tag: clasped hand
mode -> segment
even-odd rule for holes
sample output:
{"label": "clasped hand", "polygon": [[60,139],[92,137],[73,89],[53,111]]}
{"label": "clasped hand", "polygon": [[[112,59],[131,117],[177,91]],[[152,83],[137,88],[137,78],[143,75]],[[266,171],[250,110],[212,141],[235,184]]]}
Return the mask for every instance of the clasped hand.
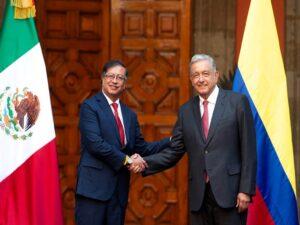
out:
{"label": "clasped hand", "polygon": [[148,166],[146,162],[140,155],[136,153],[137,154],[132,155],[130,158],[132,159],[132,163],[128,166],[127,167],[129,170],[135,173],[139,173],[145,170]]}

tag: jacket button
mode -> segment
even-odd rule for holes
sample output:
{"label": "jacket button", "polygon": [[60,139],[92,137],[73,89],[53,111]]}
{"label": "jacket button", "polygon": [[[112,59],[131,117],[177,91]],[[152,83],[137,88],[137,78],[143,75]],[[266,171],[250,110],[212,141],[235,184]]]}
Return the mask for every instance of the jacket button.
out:
{"label": "jacket button", "polygon": [[205,154],[208,154],[208,152],[209,151],[205,150]]}

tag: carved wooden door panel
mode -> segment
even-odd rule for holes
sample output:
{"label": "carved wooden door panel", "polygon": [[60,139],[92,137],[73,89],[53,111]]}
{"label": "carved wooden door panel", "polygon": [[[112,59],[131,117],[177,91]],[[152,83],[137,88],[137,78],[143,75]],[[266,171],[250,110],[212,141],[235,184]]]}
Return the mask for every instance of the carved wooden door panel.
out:
{"label": "carved wooden door panel", "polygon": [[79,106],[82,101],[89,96],[100,90],[99,69],[109,57],[109,18],[110,6],[109,1],[91,0],[87,1],[51,0],[41,0],[37,1],[37,24],[47,68],[50,90],[52,107],[54,115],[58,156],[59,162],[63,209],[65,225],[70,225],[75,224],[74,219],[74,191],[76,179],[77,166],[80,154],[78,123],[78,116]]}
{"label": "carved wooden door panel", "polygon": [[[65,225],[74,225],[74,190],[76,179],[76,170],[80,154],[79,148],[78,115],[79,106],[84,99],[100,90],[99,71],[104,63],[110,58],[121,58],[129,68],[130,76],[126,93],[123,100],[138,113],[144,136],[149,141],[156,140],[170,135],[176,118],[177,110],[181,104],[189,98],[190,92],[188,77],[188,66],[190,55],[190,10],[191,0],[91,0],[83,1],[61,0],[38,0],[37,5],[37,25],[47,68],[54,119],[57,138],[57,147],[60,170],[60,177]],[[185,158],[175,168],[154,176],[143,178],[139,175],[132,176],[130,196],[126,219],[126,225],[176,224],[181,225],[187,224],[187,159]]]}
{"label": "carved wooden door panel", "polygon": [[[180,105],[190,97],[188,66],[190,56],[190,14],[191,4],[190,0],[170,0],[166,1],[152,0],[141,0],[137,1],[125,0],[111,0],[111,47],[110,54],[112,58],[121,58],[129,68],[128,88],[123,100],[138,113],[144,136],[148,140],[156,140],[170,135],[177,116],[177,111]],[[187,159],[185,158],[175,168],[159,174],[145,178],[138,175],[132,176],[129,203],[126,215],[126,224],[141,224],[145,225],[164,224],[173,224],[183,225],[187,224]]]}

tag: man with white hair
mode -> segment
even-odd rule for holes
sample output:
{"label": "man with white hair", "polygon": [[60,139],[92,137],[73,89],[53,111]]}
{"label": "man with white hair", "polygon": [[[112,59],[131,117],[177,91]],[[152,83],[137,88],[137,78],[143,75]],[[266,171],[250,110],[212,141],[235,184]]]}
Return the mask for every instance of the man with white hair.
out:
{"label": "man with white hair", "polygon": [[165,149],[159,153],[144,158],[149,167],[143,175],[150,175],[171,167],[177,163],[186,151],[189,159],[189,196],[190,224],[195,225],[237,225],[246,224],[247,209],[252,197],[255,193],[256,179],[256,140],[253,119],[249,103],[246,96],[219,88],[217,84],[220,73],[216,70],[216,65],[212,57],[202,54],[198,54],[192,57],[190,64],[190,80],[197,94],[179,109],[178,118],[174,128],[170,147]]}

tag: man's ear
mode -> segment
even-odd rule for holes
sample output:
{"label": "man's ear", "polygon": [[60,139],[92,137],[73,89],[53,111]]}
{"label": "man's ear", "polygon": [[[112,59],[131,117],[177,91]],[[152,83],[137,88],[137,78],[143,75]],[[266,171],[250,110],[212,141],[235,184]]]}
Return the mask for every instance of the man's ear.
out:
{"label": "man's ear", "polygon": [[192,84],[193,79],[192,81],[192,77],[193,76],[189,75],[189,79]]}
{"label": "man's ear", "polygon": [[219,71],[216,71],[215,74],[217,81],[219,79],[220,75]]}

